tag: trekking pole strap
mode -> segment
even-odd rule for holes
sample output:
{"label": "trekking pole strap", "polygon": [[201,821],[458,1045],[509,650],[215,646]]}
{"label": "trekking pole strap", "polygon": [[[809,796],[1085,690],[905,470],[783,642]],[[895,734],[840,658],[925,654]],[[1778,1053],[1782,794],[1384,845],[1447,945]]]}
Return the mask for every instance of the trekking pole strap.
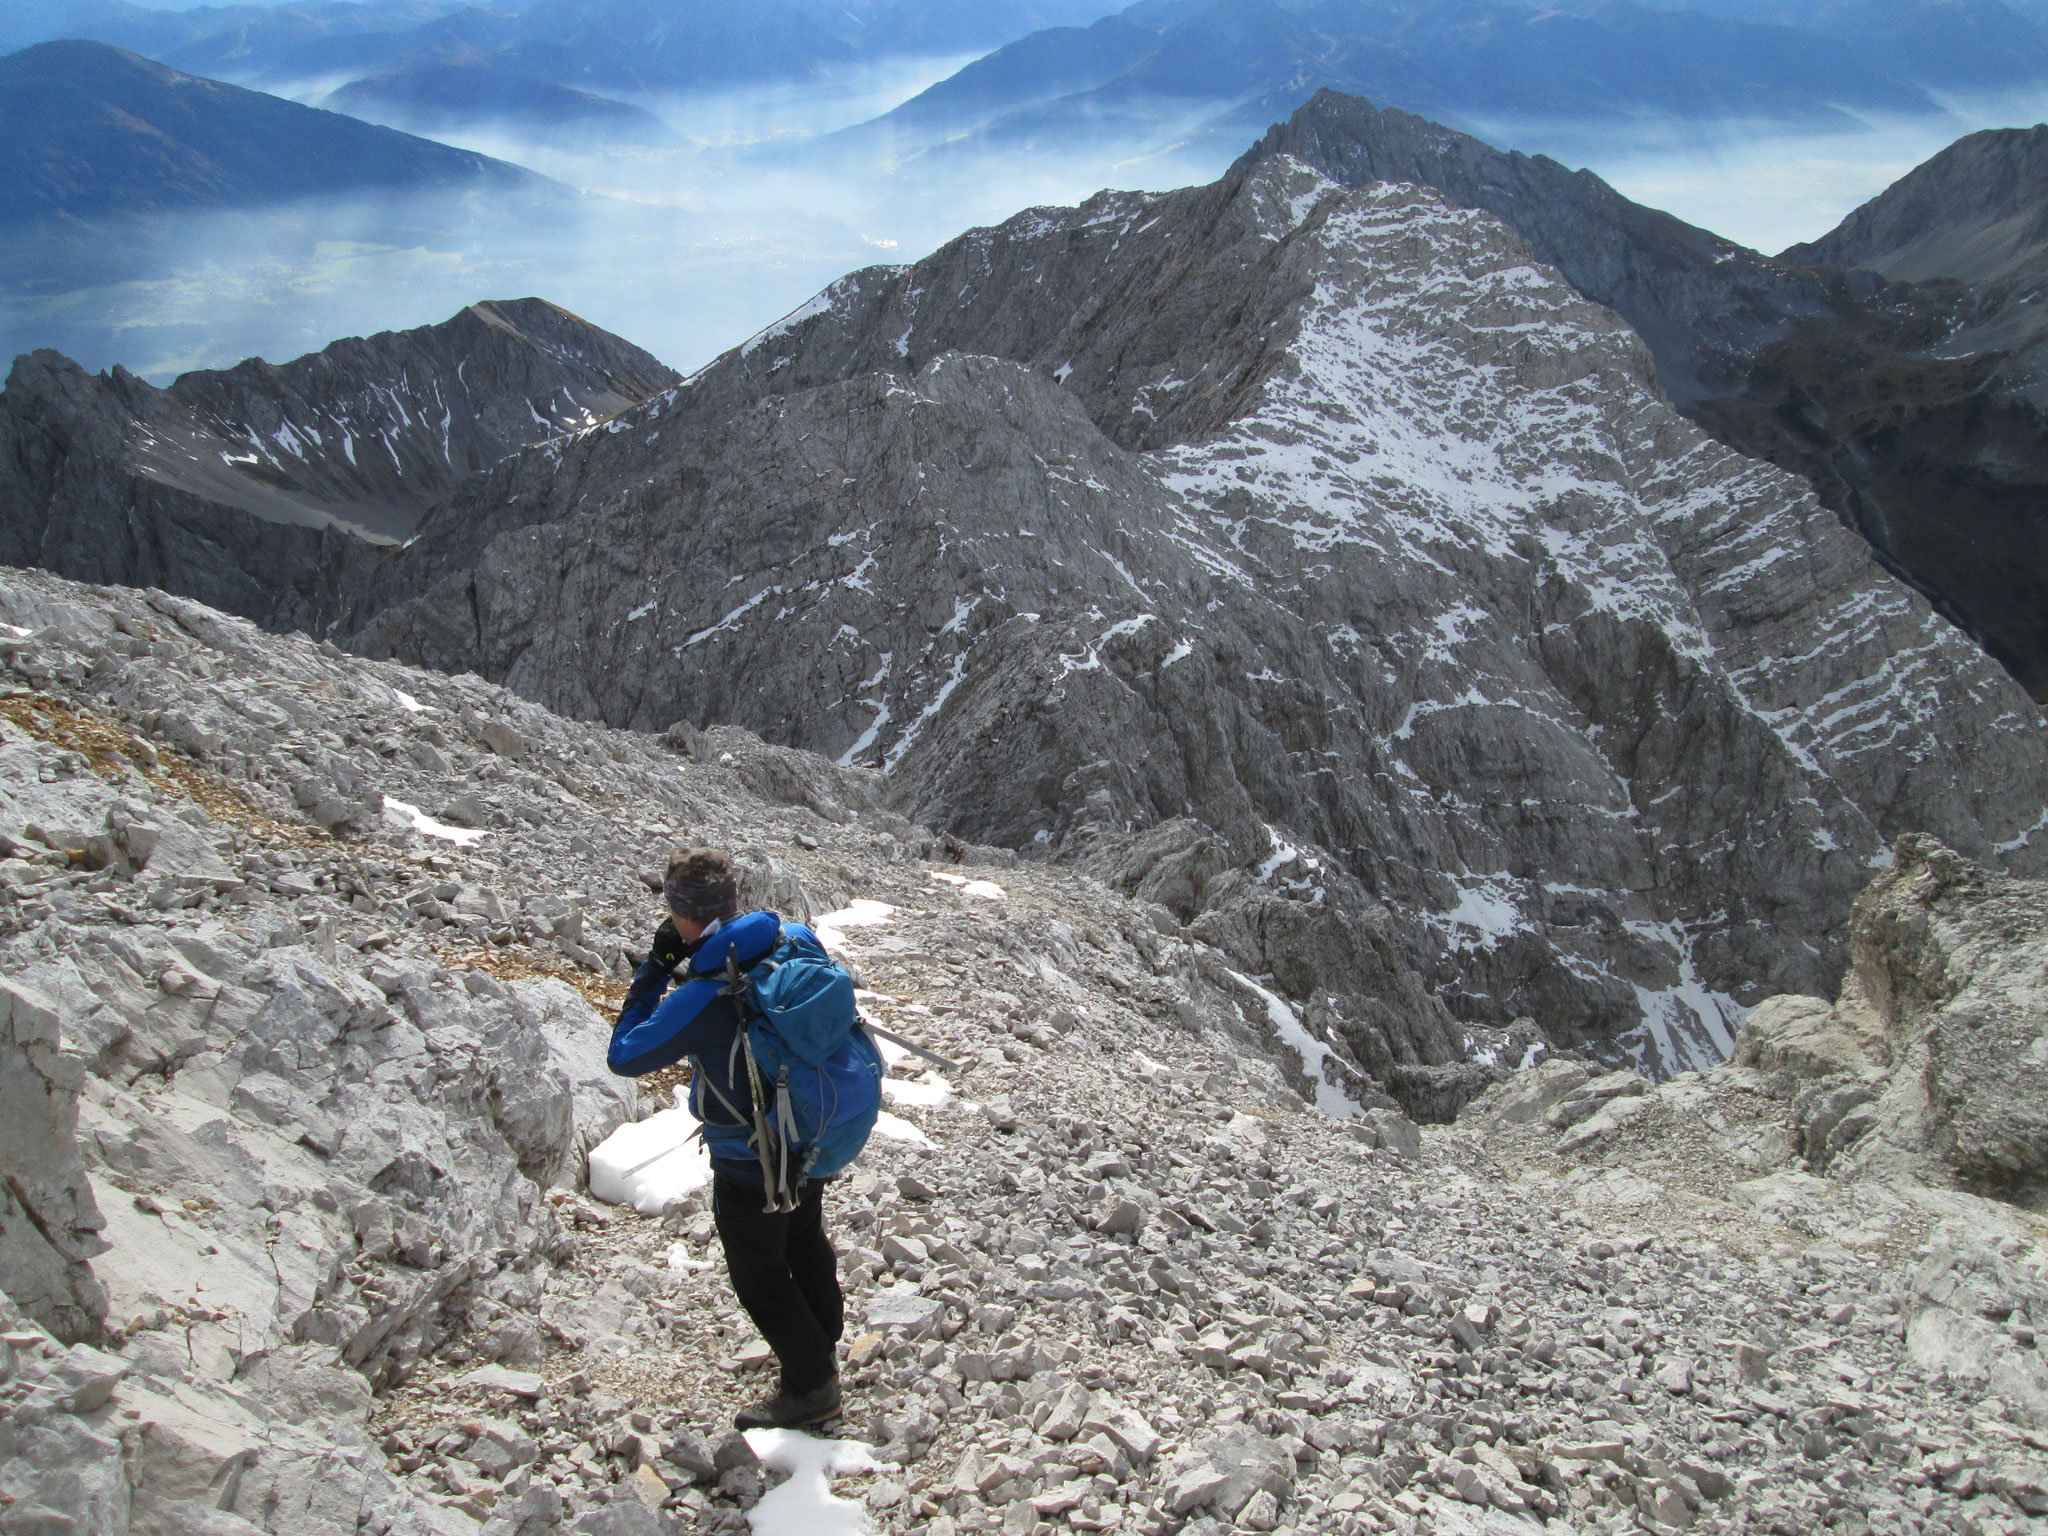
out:
{"label": "trekking pole strap", "polygon": [[964,1069],[954,1062],[868,1020],[863,1017],[863,1024],[870,1034],[895,1045],[952,1073],[961,1074]]}

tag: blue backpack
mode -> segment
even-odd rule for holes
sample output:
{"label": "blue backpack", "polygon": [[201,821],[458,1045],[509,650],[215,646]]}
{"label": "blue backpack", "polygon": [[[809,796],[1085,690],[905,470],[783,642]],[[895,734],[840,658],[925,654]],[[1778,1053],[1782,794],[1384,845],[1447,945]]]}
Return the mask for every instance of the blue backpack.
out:
{"label": "blue backpack", "polygon": [[[692,959],[692,976],[721,979],[743,1025],[731,1048],[745,1058],[746,1072],[730,1071],[729,1080],[751,1084],[752,1105],[734,1105],[713,1087],[699,1063],[693,1093],[709,1088],[740,1126],[703,1125],[713,1157],[760,1161],[770,1210],[793,1210],[803,1181],[833,1177],[854,1161],[865,1146],[879,1116],[884,1063],[860,1021],[850,973],[830,959],[816,935],[799,924],[780,924],[768,951],[743,966],[738,954],[754,949],[747,925],[773,922],[773,914],[760,913],[739,920]],[[692,1105],[702,1122],[701,1104]]]}

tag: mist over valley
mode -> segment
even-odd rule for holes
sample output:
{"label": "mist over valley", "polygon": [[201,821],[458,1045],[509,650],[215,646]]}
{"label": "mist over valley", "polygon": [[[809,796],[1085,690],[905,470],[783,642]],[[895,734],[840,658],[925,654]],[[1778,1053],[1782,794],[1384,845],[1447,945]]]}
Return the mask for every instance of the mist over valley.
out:
{"label": "mist over valley", "polygon": [[[343,335],[432,323],[483,294],[541,294],[691,370],[861,265],[918,258],[961,231],[1031,206],[1073,204],[1103,186],[1153,191],[1207,181],[1323,84],[1432,117],[1498,145],[1593,169],[1625,195],[1764,252],[1819,237],[1852,208],[1967,130],[2035,119],[2048,95],[2048,56],[2035,23],[1988,0],[1971,0],[2001,25],[1920,53],[1919,79],[1904,72],[1911,36],[1843,49],[1841,6],[1795,30],[1726,8],[1708,17],[1629,9],[1548,14],[1529,47],[1527,14],[1497,7],[1169,6],[868,7],[826,31],[799,5],[759,8],[742,25],[720,7],[536,6],[492,20],[425,1],[162,11],[73,0],[10,12],[8,42],[69,29],[227,80],[528,168],[553,187],[342,186],[362,157],[301,156],[332,187],[300,195],[278,186],[222,212],[171,205],[101,228],[74,185],[62,216],[11,238],[0,258],[0,348],[54,347],[96,367],[118,363],[155,380],[255,354],[283,360]],[[669,23],[700,30],[690,50],[662,52]]]}

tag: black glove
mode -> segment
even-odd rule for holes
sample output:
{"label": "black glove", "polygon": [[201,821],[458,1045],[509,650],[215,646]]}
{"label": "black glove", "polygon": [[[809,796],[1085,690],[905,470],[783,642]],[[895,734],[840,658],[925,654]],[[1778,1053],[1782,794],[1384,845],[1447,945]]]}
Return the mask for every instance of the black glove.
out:
{"label": "black glove", "polygon": [[688,948],[678,933],[672,918],[664,919],[654,934],[648,959],[658,962],[667,971],[673,972],[687,958]]}

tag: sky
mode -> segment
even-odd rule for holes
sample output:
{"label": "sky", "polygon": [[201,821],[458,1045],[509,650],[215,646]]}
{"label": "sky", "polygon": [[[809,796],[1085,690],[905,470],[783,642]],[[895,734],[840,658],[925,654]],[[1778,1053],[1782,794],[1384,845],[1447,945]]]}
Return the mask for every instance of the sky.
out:
{"label": "sky", "polygon": [[[367,203],[186,219],[165,234],[152,278],[16,303],[0,317],[0,350],[52,345],[96,369],[118,362],[155,381],[258,354],[280,362],[342,336],[435,323],[477,299],[537,296],[557,302],[689,372],[800,304],[838,276],[865,265],[914,261],[955,235],[1039,204],[1071,204],[1104,187],[1157,191],[1210,179],[1224,169],[1229,153],[1135,155],[1110,143],[1070,156],[985,157],[911,175],[854,174],[819,161],[815,136],[870,118],[956,69],[960,59],[935,59],[856,71],[826,84],[650,102],[680,133],[674,149],[567,149],[492,135],[449,135],[451,142],[516,161],[580,190],[570,204],[542,211],[516,202]],[[1851,209],[1965,131],[1992,124],[2037,121],[2048,99],[1954,102],[1950,118],[1870,124],[1857,133],[1795,137],[1727,124],[1682,143],[1660,143],[1605,128],[1596,136],[1508,123],[1471,125],[1493,143],[1549,153],[1602,174],[1625,195],[1767,252],[1823,234]]]}

